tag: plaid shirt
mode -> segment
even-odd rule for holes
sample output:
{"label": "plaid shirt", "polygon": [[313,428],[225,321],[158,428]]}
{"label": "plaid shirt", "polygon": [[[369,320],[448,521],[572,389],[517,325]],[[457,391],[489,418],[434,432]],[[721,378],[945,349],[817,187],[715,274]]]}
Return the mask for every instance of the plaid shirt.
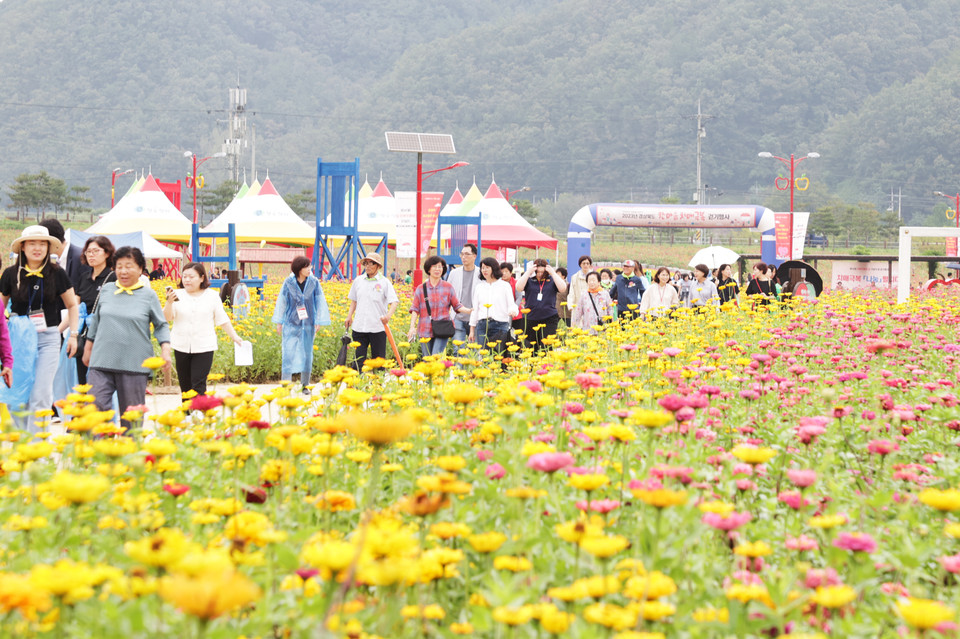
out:
{"label": "plaid shirt", "polygon": [[418,336],[422,338],[432,338],[432,333],[431,319],[449,319],[450,309],[458,310],[463,307],[456,295],[454,287],[446,281],[441,280],[437,286],[431,286],[428,279],[425,283],[427,288],[430,313],[427,312],[427,306],[424,298],[422,285],[415,289],[413,300],[410,312],[419,314]]}

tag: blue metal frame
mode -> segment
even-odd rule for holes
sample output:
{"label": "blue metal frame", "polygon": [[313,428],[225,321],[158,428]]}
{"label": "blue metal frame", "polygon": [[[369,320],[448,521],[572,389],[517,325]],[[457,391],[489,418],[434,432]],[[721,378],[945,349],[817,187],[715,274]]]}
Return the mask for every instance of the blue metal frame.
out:
{"label": "blue metal frame", "polygon": [[[444,259],[449,266],[461,265],[460,251],[465,244],[470,242],[469,232],[472,227],[476,227],[476,242],[479,256],[482,249],[482,224],[481,215],[474,216],[438,216],[436,225],[437,233],[437,255]],[[441,228],[445,225],[450,227],[449,249],[451,253],[446,255],[443,251]]]}
{"label": "blue metal frame", "polygon": [[[197,223],[192,225],[191,236],[191,242],[193,261],[203,264],[224,262],[228,262],[228,270],[234,271],[238,270],[235,224],[229,223],[227,232],[201,232]],[[210,238],[214,247],[217,239],[228,239],[228,255],[224,257],[214,255],[202,256],[200,249],[200,238]],[[240,282],[255,287],[258,291],[262,301],[264,298],[264,287],[266,280],[265,278],[251,278],[241,279]],[[210,279],[211,286],[221,287],[227,283],[227,279]]]}
{"label": "blue metal frame", "polygon": [[[358,204],[359,158],[352,162],[324,162],[319,157],[317,161],[316,235],[312,260],[314,271],[318,278],[328,280],[340,277],[349,279],[359,273],[359,265],[366,252],[363,246],[362,238],[378,238],[375,251],[382,254],[385,272],[387,268],[388,238],[387,233],[362,232],[358,230]],[[344,238],[338,250],[334,245],[334,238]]]}

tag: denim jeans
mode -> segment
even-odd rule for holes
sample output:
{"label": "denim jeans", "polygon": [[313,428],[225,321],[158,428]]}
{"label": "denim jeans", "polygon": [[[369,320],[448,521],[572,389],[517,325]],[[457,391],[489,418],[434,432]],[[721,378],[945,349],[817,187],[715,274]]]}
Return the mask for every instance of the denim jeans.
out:
{"label": "denim jeans", "polygon": [[482,347],[486,346],[487,341],[493,341],[501,334],[510,330],[511,326],[510,322],[502,322],[490,319],[479,319],[476,328],[476,335],[477,343]]}
{"label": "denim jeans", "polygon": [[442,354],[445,352],[447,343],[450,338],[431,338],[429,342],[421,343],[421,350],[423,356]]}
{"label": "denim jeans", "polygon": [[[465,320],[460,319],[460,315],[454,317],[454,335],[451,339],[456,342],[457,341],[466,342],[470,327],[469,324],[469,319]],[[454,355],[459,355],[461,350],[465,349],[465,344],[458,346],[455,343],[454,348]]]}
{"label": "denim jeans", "polygon": [[14,421],[18,428],[35,434],[39,430],[35,425],[35,411],[53,408],[54,395],[53,391],[54,379],[57,370],[60,350],[60,333],[55,329],[38,333],[38,357],[36,362],[34,383],[30,395],[27,415],[19,418],[15,417]]}

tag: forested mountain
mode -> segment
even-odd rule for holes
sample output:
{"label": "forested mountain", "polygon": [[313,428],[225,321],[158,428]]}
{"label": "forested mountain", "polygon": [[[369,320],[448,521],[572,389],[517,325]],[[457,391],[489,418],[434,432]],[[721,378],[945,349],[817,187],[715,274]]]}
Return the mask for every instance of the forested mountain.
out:
{"label": "forested mountain", "polygon": [[[924,219],[940,204],[932,190],[957,191],[960,158],[955,150],[960,88],[956,28],[960,4],[944,1],[732,0],[720,3],[599,0],[470,0],[336,3],[329,0],[226,1],[145,3],[129,1],[1,0],[0,13],[0,185],[10,184],[18,173],[44,170],[73,184],[89,185],[95,206],[108,204],[111,168],[151,168],[158,179],[171,180],[186,174],[185,148],[207,156],[221,149],[228,89],[238,84],[248,90],[248,125],[256,125],[256,164],[261,180],[267,170],[284,193],[313,187],[316,157],[339,161],[360,157],[361,171],[401,189],[414,187],[415,156],[386,152],[383,131],[416,130],[453,133],[457,158],[428,157],[428,168],[443,167],[446,159],[470,161],[471,167],[436,175],[425,186],[449,191],[454,181],[488,183],[492,173],[503,187],[529,186],[535,199],[569,192],[593,200],[657,200],[669,194],[688,202],[696,187],[697,102],[706,114],[702,172],[714,202],[779,202],[771,184],[782,166],[756,157],[759,150],[781,155],[819,151],[823,158],[802,165],[815,187],[798,196],[798,208],[812,209],[836,196],[887,208],[890,190],[902,189],[905,218]],[[224,161],[212,160],[205,167],[208,184],[227,179]]]}

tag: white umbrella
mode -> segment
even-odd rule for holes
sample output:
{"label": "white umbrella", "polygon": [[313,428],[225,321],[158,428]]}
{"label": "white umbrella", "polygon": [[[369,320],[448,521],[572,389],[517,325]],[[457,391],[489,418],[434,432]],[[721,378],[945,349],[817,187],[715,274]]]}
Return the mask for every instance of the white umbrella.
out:
{"label": "white umbrella", "polygon": [[717,268],[722,264],[734,264],[741,256],[730,249],[720,246],[711,246],[702,249],[697,252],[689,262],[689,267],[694,267],[699,264],[705,264],[708,268],[713,269]]}

